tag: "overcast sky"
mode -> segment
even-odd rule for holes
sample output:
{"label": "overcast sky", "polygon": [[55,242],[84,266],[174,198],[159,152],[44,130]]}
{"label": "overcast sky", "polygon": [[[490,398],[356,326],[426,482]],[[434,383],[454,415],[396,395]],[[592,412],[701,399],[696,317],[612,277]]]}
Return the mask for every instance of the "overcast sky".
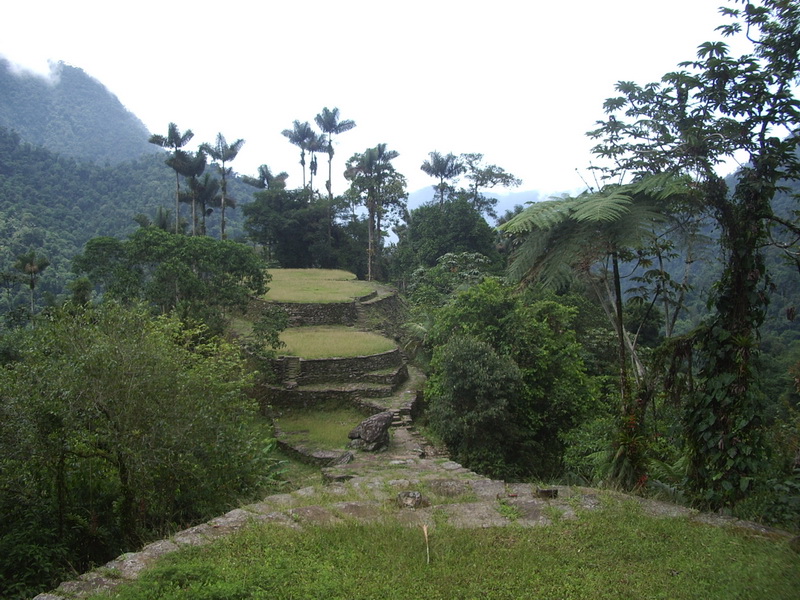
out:
{"label": "overcast sky", "polygon": [[[483,153],[487,162],[499,165],[524,180],[522,189],[552,193],[581,190],[580,176],[592,160],[587,132],[602,115],[602,103],[619,79],[648,83],[693,57],[700,42],[717,38],[714,28],[723,21],[717,10],[724,0],[562,0],[556,3],[533,0],[404,0],[400,2],[345,0],[231,0],[205,1],[19,0],[4,6],[0,35],[0,54],[15,63],[45,73],[49,59],[79,67],[108,87],[154,133],[166,134],[169,121],[195,132],[194,142],[211,142],[219,131],[230,141],[243,137],[247,142],[232,167],[240,173],[255,174],[260,163],[290,174],[289,186],[301,186],[299,153],[281,134],[295,119],[310,122],[323,107],[339,107],[342,118],[355,120],[358,127],[338,138],[334,167],[341,171],[347,158],[383,141],[401,154],[394,164],[408,179],[410,192],[435,183],[419,169],[428,152]],[[340,193],[345,183],[334,180],[334,192]]]}

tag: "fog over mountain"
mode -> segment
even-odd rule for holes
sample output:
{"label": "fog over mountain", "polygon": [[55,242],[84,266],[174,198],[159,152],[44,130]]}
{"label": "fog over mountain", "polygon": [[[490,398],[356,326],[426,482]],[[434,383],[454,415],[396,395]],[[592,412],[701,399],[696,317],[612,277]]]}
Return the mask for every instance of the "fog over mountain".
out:
{"label": "fog over mountain", "polygon": [[142,121],[126,109],[120,101],[100,82],[87,75],[83,70],[63,63],[53,64],[50,78],[15,69],[10,62],[0,56],[0,126],[17,132],[23,141],[46,148],[55,153],[100,164],[115,164],[137,158],[144,154],[154,153],[159,150],[147,142],[149,133]]}

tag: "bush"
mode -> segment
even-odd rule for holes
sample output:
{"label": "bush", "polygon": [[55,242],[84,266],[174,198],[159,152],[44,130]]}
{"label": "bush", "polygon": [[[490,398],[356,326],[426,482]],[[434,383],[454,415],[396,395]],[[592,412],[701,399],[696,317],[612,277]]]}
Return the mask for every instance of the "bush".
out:
{"label": "bush", "polygon": [[[483,404],[472,405],[466,399],[472,394],[485,394],[485,404],[498,412],[493,418],[506,420],[501,427],[502,436],[486,444],[470,447],[469,453],[476,456],[480,452],[482,464],[492,457],[502,456],[503,467],[492,467],[492,476],[549,478],[561,474],[563,447],[562,436],[585,418],[594,402],[577,343],[571,328],[572,311],[554,301],[540,301],[526,304],[508,287],[493,279],[486,280],[459,294],[447,305],[437,311],[430,338],[435,350],[430,384],[427,393],[432,411],[441,410],[437,405],[453,402],[449,397],[462,388],[459,394],[459,419],[477,419],[488,410]],[[478,469],[478,463],[464,462],[468,466]],[[452,390],[445,389],[447,385],[457,386]],[[489,453],[490,445],[498,446]]]}
{"label": "bush", "polygon": [[[271,471],[270,442],[258,426],[256,404],[243,393],[249,381],[237,348],[206,333],[203,328],[187,329],[172,317],[151,318],[144,307],[126,309],[107,303],[99,308],[68,307],[38,321],[36,329],[19,331],[15,343],[17,358],[0,371],[0,507],[4,508],[4,532],[0,540],[3,549],[28,527],[41,528],[41,535],[32,541],[37,547],[0,554],[0,594],[5,598],[17,574],[15,563],[23,550],[32,556],[43,556],[51,544],[68,550],[68,563],[79,569],[90,561],[104,560],[170,528],[225,510],[265,482]],[[45,577],[58,569],[41,569]],[[5,507],[20,507],[8,514]]]}

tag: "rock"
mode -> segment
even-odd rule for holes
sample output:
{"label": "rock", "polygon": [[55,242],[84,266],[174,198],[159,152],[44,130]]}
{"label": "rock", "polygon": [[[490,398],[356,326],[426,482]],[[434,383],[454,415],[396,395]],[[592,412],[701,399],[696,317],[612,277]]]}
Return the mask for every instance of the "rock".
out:
{"label": "rock", "polygon": [[329,466],[345,465],[351,463],[355,457],[353,453],[348,451],[341,454],[329,462],[328,465]]}
{"label": "rock", "polygon": [[347,435],[351,440],[349,447],[360,449],[371,452],[377,452],[387,449],[389,445],[389,432],[393,419],[393,413],[389,411],[385,411],[374,415],[364,420]]}
{"label": "rock", "polygon": [[453,498],[464,495],[471,491],[471,489],[468,483],[463,481],[447,479],[438,479],[434,480],[428,480],[427,485],[432,493],[440,496]]}
{"label": "rock", "polygon": [[342,483],[349,480],[354,478],[354,475],[351,473],[346,473],[338,472],[332,469],[322,469],[322,475],[323,483],[329,484],[332,483]]}
{"label": "rock", "polygon": [[558,498],[558,488],[540,488],[536,487],[536,495],[541,498]]}
{"label": "rock", "polygon": [[424,498],[420,492],[416,491],[405,491],[397,494],[397,503],[400,508],[406,508],[415,509],[430,506],[430,502],[425,498]]}

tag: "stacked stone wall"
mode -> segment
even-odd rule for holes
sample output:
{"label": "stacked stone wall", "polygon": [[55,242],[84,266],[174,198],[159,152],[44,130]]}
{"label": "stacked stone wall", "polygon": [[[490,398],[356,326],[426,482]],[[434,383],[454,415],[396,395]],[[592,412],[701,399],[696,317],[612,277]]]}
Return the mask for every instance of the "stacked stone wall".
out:
{"label": "stacked stone wall", "polygon": [[402,358],[398,348],[377,355],[340,358],[316,359],[300,359],[300,375],[297,383],[308,384],[342,381],[352,381],[361,380],[364,375],[371,372],[391,369],[399,367],[402,363]]}
{"label": "stacked stone wall", "polygon": [[287,312],[290,326],[294,327],[307,326],[340,325],[352,326],[357,322],[358,318],[356,302],[328,303],[311,303],[307,304],[287,303],[275,303],[271,304],[279,306]]}

